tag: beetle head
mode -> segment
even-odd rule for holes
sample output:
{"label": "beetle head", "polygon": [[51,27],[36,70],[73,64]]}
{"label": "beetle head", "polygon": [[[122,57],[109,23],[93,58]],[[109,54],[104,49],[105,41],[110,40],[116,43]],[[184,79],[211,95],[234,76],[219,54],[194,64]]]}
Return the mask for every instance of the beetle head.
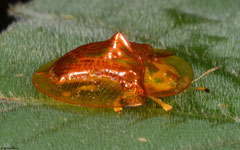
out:
{"label": "beetle head", "polygon": [[178,94],[188,88],[191,83],[193,79],[193,71],[191,66],[183,59],[176,56],[169,56],[169,57],[150,59],[152,60],[147,60],[145,63],[146,68],[145,71],[144,81],[147,93],[149,96],[162,97],[170,96]]}
{"label": "beetle head", "polygon": [[144,81],[148,95],[159,97],[161,92],[162,93],[168,91],[173,91],[178,88],[177,87],[179,82],[180,76],[176,69],[173,67],[163,63],[164,62],[147,62],[146,65],[144,80]]}

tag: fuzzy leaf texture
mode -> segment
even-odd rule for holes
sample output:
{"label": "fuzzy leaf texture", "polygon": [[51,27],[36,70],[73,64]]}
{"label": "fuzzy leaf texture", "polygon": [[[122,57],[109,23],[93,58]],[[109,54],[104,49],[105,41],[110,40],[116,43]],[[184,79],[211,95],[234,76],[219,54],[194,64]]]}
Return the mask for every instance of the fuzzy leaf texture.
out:
{"label": "fuzzy leaf texture", "polygon": [[[133,0],[129,1],[117,0],[110,1],[104,0],[36,0],[24,5],[18,4],[9,10],[12,14],[21,19],[0,35],[0,147],[16,147],[20,149],[136,149],[140,150],[151,149],[167,150],[172,149],[183,150],[200,149],[240,149],[240,44],[240,8],[240,2],[235,0],[203,0],[199,1],[189,0]],[[124,108],[122,114],[117,114],[111,109],[106,108],[80,107],[60,102],[42,94],[33,87],[31,80],[33,72],[40,66],[52,60],[81,45],[93,42],[106,40],[118,31],[122,32],[128,40],[140,43],[147,43],[157,48],[170,49],[176,52],[176,55],[188,61],[193,67],[195,78],[211,68],[222,65],[221,69],[214,72],[195,82],[192,86],[203,86],[211,89],[210,93],[193,90],[187,90],[179,95],[163,98],[165,102],[171,104],[174,109],[170,112],[166,112],[153,101],[148,101],[145,105],[138,107]]]}

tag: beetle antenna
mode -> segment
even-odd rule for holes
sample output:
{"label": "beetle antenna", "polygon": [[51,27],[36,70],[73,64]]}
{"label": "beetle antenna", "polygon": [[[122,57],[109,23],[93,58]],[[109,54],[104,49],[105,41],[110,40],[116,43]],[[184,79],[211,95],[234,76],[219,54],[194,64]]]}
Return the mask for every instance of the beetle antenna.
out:
{"label": "beetle antenna", "polygon": [[210,93],[210,90],[208,88],[202,87],[191,87],[188,89],[192,89],[199,90],[203,91],[207,93]]}
{"label": "beetle antenna", "polygon": [[222,65],[220,65],[207,71],[200,76],[194,80],[193,79],[192,83],[199,80],[200,79],[206,75],[218,69],[222,68]]}

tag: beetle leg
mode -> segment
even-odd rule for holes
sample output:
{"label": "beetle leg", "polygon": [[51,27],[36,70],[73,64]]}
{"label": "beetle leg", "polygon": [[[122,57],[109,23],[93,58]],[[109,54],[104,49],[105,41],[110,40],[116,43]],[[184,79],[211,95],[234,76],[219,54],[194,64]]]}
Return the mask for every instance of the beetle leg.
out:
{"label": "beetle leg", "polygon": [[172,108],[172,106],[163,102],[161,99],[154,97],[149,96],[149,98],[150,98],[156,102],[160,105],[161,105],[164,110],[166,111],[170,111]]}
{"label": "beetle leg", "polygon": [[114,102],[114,106],[118,106],[120,107],[115,107],[113,108],[115,112],[121,112],[122,110],[121,103],[122,97],[118,97]]}
{"label": "beetle leg", "polygon": [[121,112],[122,111],[122,107],[115,107],[113,108],[115,112]]}

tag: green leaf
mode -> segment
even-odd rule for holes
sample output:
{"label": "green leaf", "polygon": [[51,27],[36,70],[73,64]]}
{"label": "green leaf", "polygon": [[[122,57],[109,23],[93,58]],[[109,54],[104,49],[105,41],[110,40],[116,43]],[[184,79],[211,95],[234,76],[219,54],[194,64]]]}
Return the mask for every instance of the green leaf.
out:
{"label": "green leaf", "polygon": [[[11,8],[10,12],[21,19],[0,35],[0,122],[0,148],[16,147],[20,149],[185,149],[240,149],[240,143],[240,56],[240,22],[239,1],[231,0],[208,1],[180,0],[158,1],[134,0],[130,1],[84,0],[39,0],[23,5],[18,5]],[[57,101],[46,96],[35,89],[32,84],[31,78],[34,71],[43,64],[60,57],[67,52],[81,45],[93,42],[107,40],[117,31],[121,32],[131,41],[149,44],[156,48],[174,50],[177,56],[181,57],[187,61],[194,67],[195,78],[211,68],[222,65],[222,69],[214,72],[196,82],[192,86],[204,86],[211,90],[210,94],[199,91],[188,90],[178,95],[161,99],[173,106],[173,111],[167,113],[153,101],[148,101],[145,105],[138,107],[124,108],[122,114],[117,114],[111,109],[105,108],[83,107],[75,106]]]}

